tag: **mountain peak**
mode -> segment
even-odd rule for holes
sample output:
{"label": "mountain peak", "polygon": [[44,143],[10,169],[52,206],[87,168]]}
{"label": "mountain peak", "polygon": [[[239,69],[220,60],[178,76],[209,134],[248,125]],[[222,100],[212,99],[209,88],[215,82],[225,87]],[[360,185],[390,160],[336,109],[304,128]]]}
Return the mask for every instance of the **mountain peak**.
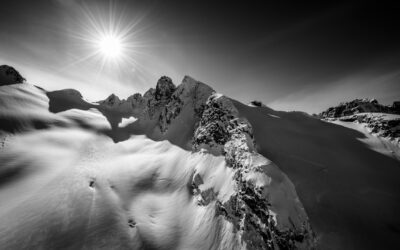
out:
{"label": "mountain peak", "polygon": [[172,81],[172,80],[170,77],[166,76],[162,76],[158,81],[156,85],[155,96],[156,100],[168,100],[171,96],[174,91],[175,91],[176,87]]}

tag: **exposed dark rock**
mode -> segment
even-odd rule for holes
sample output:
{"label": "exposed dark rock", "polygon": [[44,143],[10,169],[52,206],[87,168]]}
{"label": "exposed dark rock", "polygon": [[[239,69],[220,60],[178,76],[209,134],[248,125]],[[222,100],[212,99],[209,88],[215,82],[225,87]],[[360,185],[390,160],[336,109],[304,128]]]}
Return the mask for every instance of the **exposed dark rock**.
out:
{"label": "exposed dark rock", "polygon": [[344,116],[347,116],[359,113],[370,112],[378,112],[387,113],[400,114],[399,106],[398,102],[394,102],[393,106],[386,106],[381,104],[375,99],[356,99],[349,102],[341,103],[337,106],[331,107],[319,114],[320,118],[336,118]]}
{"label": "exposed dark rock", "polygon": [[293,225],[289,228],[282,228],[276,222],[274,215],[270,214],[270,205],[269,196],[264,194],[264,186],[257,186],[247,177],[256,173],[263,175],[263,166],[256,163],[263,157],[255,151],[252,128],[248,121],[238,118],[238,112],[229,99],[215,93],[208,100],[193,139],[193,147],[195,151],[203,149],[215,154],[223,154],[229,166],[236,170],[234,178],[238,191],[230,197],[228,201],[224,202],[219,201],[214,193],[209,189],[201,191],[198,187],[202,182],[201,177],[194,176],[192,183],[200,205],[209,205],[212,199],[216,200],[215,207],[217,216],[221,216],[232,223],[235,231],[242,235],[242,238],[246,243],[248,249],[296,249],[301,245],[310,250],[314,247],[314,235],[307,220],[300,226]]}
{"label": "exposed dark rock", "polygon": [[16,84],[20,84],[25,82],[26,81],[24,77],[22,77],[20,73],[17,70],[10,66],[6,65],[1,65],[0,68],[0,86],[5,85]]}
{"label": "exposed dark rock", "polygon": [[158,81],[156,87],[155,93],[155,97],[157,101],[165,101],[169,100],[169,99],[176,88],[171,79],[172,78],[170,78],[166,76],[162,76]]}
{"label": "exposed dark rock", "polygon": [[393,140],[398,140],[400,137],[400,118],[395,116],[400,113],[400,102],[395,102],[390,106],[380,105],[376,99],[357,99],[350,102],[342,103],[336,107],[332,107],[325,111],[320,113],[319,117],[324,119],[331,120],[337,119],[344,122],[357,122],[362,124],[371,129],[371,132],[390,139]]}
{"label": "exposed dark rock", "polygon": [[120,101],[119,97],[114,94],[112,94],[104,100],[99,102],[101,104],[107,105],[110,106],[117,106],[121,104],[121,99]]}
{"label": "exposed dark rock", "polygon": [[257,100],[254,100],[250,102],[250,105],[257,107],[265,107],[265,106],[262,102]]}

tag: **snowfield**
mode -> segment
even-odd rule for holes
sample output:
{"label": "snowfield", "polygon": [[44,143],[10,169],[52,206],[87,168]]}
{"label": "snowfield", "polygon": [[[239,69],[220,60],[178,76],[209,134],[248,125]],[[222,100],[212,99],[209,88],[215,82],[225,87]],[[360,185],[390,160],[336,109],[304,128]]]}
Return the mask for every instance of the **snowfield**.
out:
{"label": "snowfield", "polygon": [[[2,185],[0,197],[3,201],[0,205],[0,240],[3,249],[57,249],[61,248],[80,249],[90,248],[121,249],[238,249],[239,239],[226,221],[215,219],[215,211],[210,207],[198,206],[189,193],[187,187],[194,172],[200,173],[204,183],[201,188],[211,188],[223,198],[230,196],[234,188],[231,178],[232,172],[225,165],[223,158],[204,154],[192,154],[166,142],[155,142],[138,135],[116,145],[111,139],[75,129],[52,129],[19,136],[1,155],[2,169]],[[6,174],[8,179],[3,179]]]}

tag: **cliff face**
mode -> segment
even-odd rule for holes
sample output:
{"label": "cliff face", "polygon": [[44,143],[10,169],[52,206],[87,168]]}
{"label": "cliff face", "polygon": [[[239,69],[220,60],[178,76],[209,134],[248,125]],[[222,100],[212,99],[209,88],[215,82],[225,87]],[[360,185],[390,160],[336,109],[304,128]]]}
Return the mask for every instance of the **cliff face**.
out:
{"label": "cliff face", "polygon": [[[215,207],[217,214],[234,225],[235,229],[246,244],[248,249],[312,249],[314,245],[314,237],[303,207],[297,197],[294,187],[285,174],[281,172],[277,166],[256,151],[252,128],[248,121],[239,117],[238,111],[230,99],[219,94],[214,94],[209,97],[199,124],[194,134],[193,147],[194,151],[209,152],[216,155],[223,155],[228,166],[233,169],[236,191],[227,201],[218,200],[216,195],[208,190],[196,193],[203,204],[209,204],[211,200],[216,200]],[[197,186],[196,180],[202,178],[195,174],[192,185]]]}

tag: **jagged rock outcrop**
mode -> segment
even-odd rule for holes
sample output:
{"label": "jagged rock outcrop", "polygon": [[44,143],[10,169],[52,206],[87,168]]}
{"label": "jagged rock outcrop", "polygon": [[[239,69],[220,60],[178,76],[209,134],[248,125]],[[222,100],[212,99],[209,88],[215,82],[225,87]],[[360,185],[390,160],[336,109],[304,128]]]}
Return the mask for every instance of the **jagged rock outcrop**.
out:
{"label": "jagged rock outcrop", "polygon": [[0,86],[5,85],[14,84],[18,84],[23,83],[25,82],[25,78],[21,76],[21,74],[16,70],[12,67],[7,65],[1,65],[0,68]]}
{"label": "jagged rock outcrop", "polygon": [[224,153],[224,146],[237,130],[241,130],[247,134],[247,135],[252,137],[250,124],[238,118],[238,112],[231,103],[229,99],[218,94],[210,96],[210,97],[207,103],[198,127],[195,132],[193,146],[194,144],[194,150],[198,150],[201,148],[205,149],[214,154],[219,155]]}
{"label": "jagged rock outcrop", "polygon": [[349,102],[341,103],[337,106],[328,108],[327,110],[320,113],[319,116],[322,118],[339,118],[337,117],[347,116],[359,113],[374,112],[391,113],[396,114],[400,114],[397,102],[394,102],[392,106],[386,106],[381,104],[375,99],[356,99]]}
{"label": "jagged rock outcrop", "polygon": [[338,120],[346,122],[357,122],[363,124],[370,129],[371,133],[394,140],[399,140],[400,136],[400,115],[389,114],[381,113],[361,113],[363,114],[358,114],[347,116],[340,117]]}
{"label": "jagged rock outcrop", "polygon": [[266,107],[266,105],[262,103],[263,102],[256,100],[252,100],[254,101],[251,101],[248,105],[252,107]]}
{"label": "jagged rock outcrop", "polygon": [[400,106],[399,102],[394,102],[393,105],[388,106],[382,105],[375,99],[357,99],[350,102],[342,103],[336,107],[332,107],[325,111],[319,114],[319,117],[326,120],[339,120],[345,122],[356,122],[365,125],[373,133],[379,136],[388,138],[398,144],[400,136]]}
{"label": "jagged rock outcrop", "polygon": [[170,78],[166,76],[162,76],[158,81],[156,86],[155,95],[155,99],[158,101],[164,102],[168,102],[169,101],[171,96],[175,90],[176,88],[171,79],[172,78]]}
{"label": "jagged rock outcrop", "polygon": [[178,117],[178,116],[187,105],[189,109],[194,111],[193,119],[199,120],[203,111],[206,102],[208,98],[214,91],[214,90],[205,84],[194,79],[188,76],[185,76],[181,84],[179,85],[171,96],[169,101],[166,106],[162,110],[159,119],[159,124],[161,132],[165,132],[168,128],[169,124],[171,124],[172,120]]}
{"label": "jagged rock outcrop", "polygon": [[234,179],[236,184],[235,194],[230,197],[228,201],[220,201],[210,188],[202,191],[197,187],[202,184],[202,176],[194,175],[192,185],[197,190],[193,193],[199,196],[199,204],[204,205],[215,204],[216,214],[231,222],[242,240],[246,243],[247,249],[312,249],[314,245],[314,236],[305,213],[304,209],[298,199],[293,186],[286,176],[272,163],[256,152],[254,145],[252,129],[249,122],[238,117],[238,112],[229,98],[214,93],[208,100],[193,139],[193,150],[210,152],[216,155],[224,155],[229,166],[235,169]]}
{"label": "jagged rock outcrop", "polygon": [[113,94],[106,99],[98,102],[101,105],[107,109],[116,112],[122,113],[126,116],[132,116],[136,117],[144,124],[145,124],[151,121],[156,121],[161,133],[165,133],[173,120],[185,109],[194,111],[194,114],[191,118],[195,120],[199,120],[205,105],[207,98],[215,91],[205,84],[198,81],[186,75],[181,83],[177,88],[169,77],[163,76],[158,80],[156,88],[151,88],[142,95],[137,93],[129,97],[125,100],[121,100]]}
{"label": "jagged rock outcrop", "polygon": [[107,105],[107,106],[111,107],[115,107],[121,105],[122,102],[121,101],[119,97],[114,94],[112,94],[104,100],[99,102],[101,104]]}

